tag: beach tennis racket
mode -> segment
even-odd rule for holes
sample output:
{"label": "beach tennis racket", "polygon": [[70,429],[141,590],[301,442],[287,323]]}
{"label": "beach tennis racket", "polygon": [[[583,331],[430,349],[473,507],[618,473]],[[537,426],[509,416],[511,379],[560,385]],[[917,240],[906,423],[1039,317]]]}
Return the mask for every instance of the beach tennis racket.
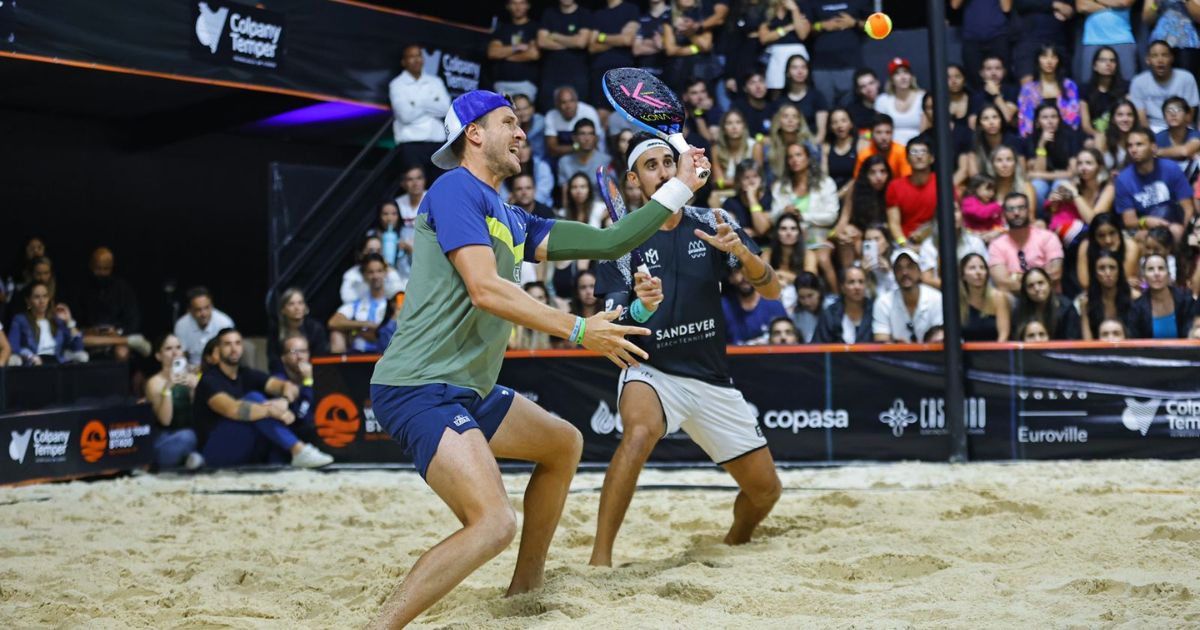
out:
{"label": "beach tennis racket", "polygon": [[[597,168],[595,175],[598,190],[604,202],[611,220],[615,223],[627,214],[627,207],[622,195],[619,183],[610,167],[602,166]],[[631,253],[631,265],[638,271],[650,275],[649,269],[645,264],[639,251],[636,247]]]}
{"label": "beach tennis racket", "polygon": [[[689,148],[682,134],[682,127],[685,120],[685,112],[680,99],[655,76],[642,68],[614,68],[605,72],[602,82],[602,92],[611,105],[637,128],[652,134],[664,140],[681,154]],[[697,167],[697,174],[702,178],[708,178],[710,170]]]}

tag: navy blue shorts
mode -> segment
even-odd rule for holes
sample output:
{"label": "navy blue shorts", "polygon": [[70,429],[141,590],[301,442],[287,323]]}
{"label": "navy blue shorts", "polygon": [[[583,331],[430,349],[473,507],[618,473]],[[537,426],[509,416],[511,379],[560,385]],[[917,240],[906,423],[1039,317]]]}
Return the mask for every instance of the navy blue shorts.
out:
{"label": "navy blue shorts", "polygon": [[470,429],[479,429],[489,442],[498,429],[517,395],[509,388],[496,385],[485,399],[472,390],[447,384],[434,384],[415,386],[395,386],[372,384],[370,388],[372,409],[377,420],[413,459],[414,465],[423,478],[436,452],[445,429],[450,428],[461,434]]}

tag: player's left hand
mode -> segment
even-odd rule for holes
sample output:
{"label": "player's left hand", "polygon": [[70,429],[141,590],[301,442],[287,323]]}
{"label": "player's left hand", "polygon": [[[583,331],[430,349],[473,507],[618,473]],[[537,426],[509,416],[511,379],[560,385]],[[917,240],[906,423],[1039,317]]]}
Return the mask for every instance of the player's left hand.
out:
{"label": "player's left hand", "polygon": [[635,285],[635,293],[648,311],[655,311],[664,298],[661,279],[639,271],[634,274]]}
{"label": "player's left hand", "polygon": [[711,235],[699,229],[694,230],[695,235],[713,247],[725,253],[733,253],[737,256],[739,248],[744,247],[740,238],[730,225],[724,221],[721,213],[715,211],[714,216],[716,222],[717,232],[715,235]]}

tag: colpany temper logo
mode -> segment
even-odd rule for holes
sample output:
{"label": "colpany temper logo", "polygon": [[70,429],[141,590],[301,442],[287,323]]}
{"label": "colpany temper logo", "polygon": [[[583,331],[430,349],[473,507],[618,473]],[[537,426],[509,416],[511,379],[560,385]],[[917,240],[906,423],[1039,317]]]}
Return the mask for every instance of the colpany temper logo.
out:
{"label": "colpany temper logo", "polygon": [[226,6],[214,11],[206,2],[199,2],[198,5],[200,13],[195,24],[196,35],[201,44],[209,48],[214,55],[219,45],[221,36],[225,27],[229,10]]}
{"label": "colpany temper logo", "polygon": [[1132,398],[1125,398],[1126,408],[1122,415],[1122,422],[1126,428],[1132,431],[1139,431],[1144,437],[1148,432],[1155,419],[1161,400],[1152,398],[1143,402]]}
{"label": "colpany temper logo", "polygon": [[23,463],[33,431],[32,429],[27,429],[23,432],[11,431],[11,440],[8,451],[11,459],[19,463]]}
{"label": "colpany temper logo", "polygon": [[85,425],[80,437],[80,446],[83,459],[89,463],[94,463],[103,457],[108,445],[108,434],[105,425],[98,420],[92,420]]}
{"label": "colpany temper logo", "polygon": [[314,416],[317,433],[328,446],[335,448],[342,448],[354,441],[361,424],[358,408],[350,398],[342,394],[335,393],[326,396],[318,403]]}

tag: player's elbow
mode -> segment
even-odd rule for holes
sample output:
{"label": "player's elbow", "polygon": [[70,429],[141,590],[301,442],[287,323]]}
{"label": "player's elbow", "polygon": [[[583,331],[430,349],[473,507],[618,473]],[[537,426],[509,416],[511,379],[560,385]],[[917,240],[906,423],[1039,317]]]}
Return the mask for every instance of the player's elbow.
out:
{"label": "player's elbow", "polygon": [[488,312],[495,312],[500,302],[500,293],[496,290],[492,284],[485,282],[467,283],[468,293],[473,307]]}

